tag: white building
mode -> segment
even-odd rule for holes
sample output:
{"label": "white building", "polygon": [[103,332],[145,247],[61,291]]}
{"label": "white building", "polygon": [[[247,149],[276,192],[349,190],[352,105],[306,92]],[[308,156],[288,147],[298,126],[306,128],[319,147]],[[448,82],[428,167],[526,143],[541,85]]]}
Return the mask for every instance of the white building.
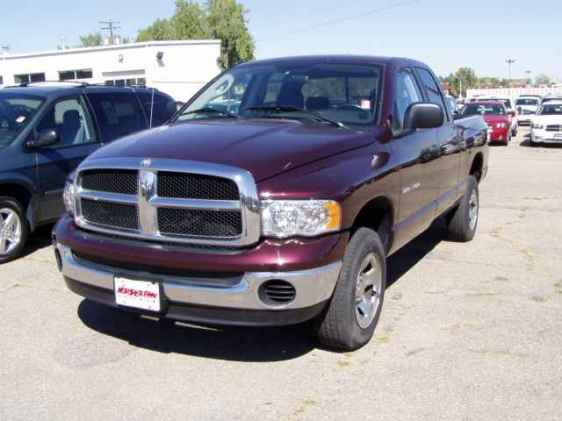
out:
{"label": "white building", "polygon": [[91,83],[115,84],[120,86],[133,85],[144,85],[156,88],[172,96],[179,101],[186,101],[206,83],[220,72],[218,61],[220,54],[220,40],[190,40],[188,41],[158,41],[73,49],[23,54],[8,54],[0,55],[0,84],[5,86],[30,82],[53,81],[81,81]]}
{"label": "white building", "polygon": [[538,95],[542,96],[553,95],[562,95],[562,86],[557,85],[550,87],[542,87],[536,88],[532,87],[526,88],[516,88],[478,89],[467,89],[467,97],[470,98],[484,97],[491,98],[509,98],[514,99],[524,95]]}

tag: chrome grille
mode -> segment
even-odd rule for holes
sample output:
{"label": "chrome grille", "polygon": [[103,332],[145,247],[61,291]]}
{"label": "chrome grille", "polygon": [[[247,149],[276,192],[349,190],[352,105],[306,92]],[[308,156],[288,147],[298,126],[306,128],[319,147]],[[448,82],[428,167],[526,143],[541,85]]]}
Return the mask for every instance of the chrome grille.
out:
{"label": "chrome grille", "polygon": [[138,193],[138,172],[129,170],[94,170],[81,173],[80,180],[80,184],[84,189],[98,191],[113,193],[135,195]]}
{"label": "chrome grille", "polygon": [[546,127],[546,131],[553,132],[562,132],[562,125],[547,125]]}
{"label": "chrome grille", "polygon": [[191,199],[224,200],[239,200],[239,193],[236,183],[232,180],[205,175],[172,173],[168,172],[162,172],[158,174],[158,181],[157,194],[161,197]]}
{"label": "chrome grille", "polygon": [[81,211],[84,218],[90,223],[102,226],[135,230],[139,227],[138,211],[136,205],[130,205],[107,202],[103,202],[87,199],[81,199]]}
{"label": "chrome grille", "polygon": [[77,206],[75,220],[78,226],[95,231],[143,239],[214,246],[245,246],[258,242],[260,235],[259,201],[255,181],[247,171],[234,167],[189,161],[167,160],[143,160],[131,158],[127,159],[108,159],[87,161],[80,166],[77,180]]}
{"label": "chrome grille", "polygon": [[235,237],[241,234],[242,227],[241,212],[237,210],[233,211],[218,211],[163,208],[158,209],[158,224],[161,234],[175,235],[210,236],[215,237]]}

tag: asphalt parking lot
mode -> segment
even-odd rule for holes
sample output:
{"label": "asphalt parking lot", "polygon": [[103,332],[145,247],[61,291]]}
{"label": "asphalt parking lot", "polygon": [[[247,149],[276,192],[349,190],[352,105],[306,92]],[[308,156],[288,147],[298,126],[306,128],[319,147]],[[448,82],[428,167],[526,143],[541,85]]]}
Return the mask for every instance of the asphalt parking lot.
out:
{"label": "asphalt parking lot", "polygon": [[559,420],[562,409],[562,147],[528,147],[523,133],[508,147],[492,147],[489,173],[481,188],[481,218],[477,239],[468,245],[443,241],[443,227],[439,224],[390,259],[390,285],[376,337],[367,347],[348,355],[317,349],[303,328],[216,330],[174,325],[125,315],[81,299],[67,291],[56,268],[46,229],[34,237],[28,256],[0,268],[0,420],[191,419],[195,420],[250,419],[294,420],[299,419],[488,420]]}

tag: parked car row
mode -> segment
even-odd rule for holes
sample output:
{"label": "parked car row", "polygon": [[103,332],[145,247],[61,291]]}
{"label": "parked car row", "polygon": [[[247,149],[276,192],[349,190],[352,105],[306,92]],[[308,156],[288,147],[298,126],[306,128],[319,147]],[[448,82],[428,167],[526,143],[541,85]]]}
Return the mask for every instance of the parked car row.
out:
{"label": "parked car row", "polygon": [[64,211],[62,195],[66,179],[86,157],[101,147],[123,136],[163,124],[176,112],[176,105],[172,97],[156,90],[144,88],[120,88],[79,84],[54,84],[50,83],[7,88],[0,90],[0,264],[22,254],[29,234],[42,225],[55,222]]}

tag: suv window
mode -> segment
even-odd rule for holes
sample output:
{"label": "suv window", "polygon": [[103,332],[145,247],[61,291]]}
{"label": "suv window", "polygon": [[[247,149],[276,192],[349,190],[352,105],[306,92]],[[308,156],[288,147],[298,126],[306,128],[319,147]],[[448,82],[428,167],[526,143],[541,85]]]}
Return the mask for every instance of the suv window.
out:
{"label": "suv window", "polygon": [[88,93],[88,97],[92,105],[97,117],[103,141],[109,142],[126,135],[146,129],[148,126],[143,111],[135,94],[131,93]]}
{"label": "suv window", "polygon": [[[159,126],[167,122],[176,112],[176,102],[170,97],[161,93],[155,92],[153,96],[151,92],[139,92],[138,94],[146,114],[147,118],[150,123],[151,114],[152,112],[152,126],[154,127]],[[154,105],[151,104],[154,97]]]}
{"label": "suv window", "polygon": [[445,105],[438,83],[436,82],[434,78],[428,70],[421,68],[417,68],[417,71],[424,89],[430,102],[438,105],[442,107],[444,113],[447,113],[448,109]]}
{"label": "suv window", "polygon": [[51,147],[62,147],[75,146],[95,142],[95,138],[92,127],[92,123],[80,99],[78,98],[68,98],[57,101],[44,115],[36,128],[37,132],[53,129],[58,133],[59,138],[59,142]]}
{"label": "suv window", "polygon": [[406,69],[397,73],[396,88],[396,96],[394,106],[394,117],[392,123],[393,132],[398,133],[402,131],[404,127],[404,122],[406,111],[411,104],[422,102],[422,98],[421,93],[412,73]]}

